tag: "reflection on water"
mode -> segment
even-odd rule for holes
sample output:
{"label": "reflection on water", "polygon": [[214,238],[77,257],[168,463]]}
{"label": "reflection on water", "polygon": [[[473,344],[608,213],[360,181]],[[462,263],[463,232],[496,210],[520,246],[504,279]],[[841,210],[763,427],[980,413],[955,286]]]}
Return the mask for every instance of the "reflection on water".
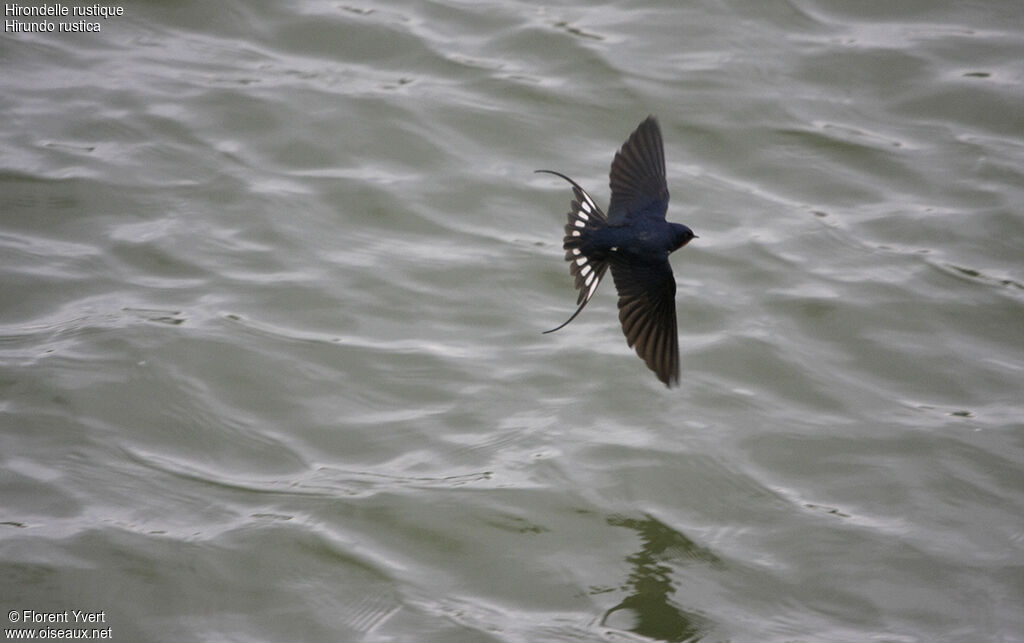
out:
{"label": "reflection on water", "polygon": [[641,536],[642,544],[640,550],[626,558],[633,568],[624,587],[630,594],[617,605],[606,611],[602,620],[603,626],[616,611],[627,610],[633,614],[633,624],[628,629],[642,635],[664,641],[694,641],[711,629],[712,623],[701,615],[681,608],[673,603],[671,599],[676,587],[672,580],[673,568],[669,563],[689,564],[695,560],[720,565],[720,559],[707,549],[699,546],[683,534],[650,516],[638,519],[613,516],[607,519],[610,525],[633,529]]}

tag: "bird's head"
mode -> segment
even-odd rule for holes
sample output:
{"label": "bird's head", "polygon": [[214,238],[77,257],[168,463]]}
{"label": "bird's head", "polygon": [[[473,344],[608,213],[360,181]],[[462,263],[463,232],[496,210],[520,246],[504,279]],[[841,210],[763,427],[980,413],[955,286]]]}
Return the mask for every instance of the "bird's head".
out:
{"label": "bird's head", "polygon": [[674,235],[672,250],[673,251],[682,247],[689,243],[693,238],[698,238],[688,226],[672,223]]}

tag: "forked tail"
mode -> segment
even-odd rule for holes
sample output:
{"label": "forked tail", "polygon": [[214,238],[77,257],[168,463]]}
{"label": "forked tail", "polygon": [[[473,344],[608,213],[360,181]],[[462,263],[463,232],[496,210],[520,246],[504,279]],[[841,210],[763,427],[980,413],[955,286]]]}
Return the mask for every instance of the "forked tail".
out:
{"label": "forked tail", "polygon": [[557,327],[542,333],[546,334],[557,331],[569,324],[583,309],[592,297],[608,267],[607,259],[588,255],[586,249],[590,233],[605,226],[608,219],[587,192],[570,178],[558,172],[549,170],[536,170],[536,172],[548,173],[561,177],[572,185],[575,198],[572,202],[565,228],[563,247],[566,251],[565,259],[570,262],[570,273],[575,277],[575,287],[579,292],[577,309],[569,319]]}

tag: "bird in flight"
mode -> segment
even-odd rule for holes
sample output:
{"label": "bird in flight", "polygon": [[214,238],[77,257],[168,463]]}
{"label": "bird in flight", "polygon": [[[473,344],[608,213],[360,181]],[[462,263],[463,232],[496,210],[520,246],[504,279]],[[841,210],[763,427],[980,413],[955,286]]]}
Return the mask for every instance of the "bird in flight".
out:
{"label": "bird in flight", "polygon": [[697,237],[688,226],[666,221],[669,193],[667,188],[662,137],[657,120],[651,115],[637,127],[614,157],[610,173],[611,202],[605,215],[590,195],[571,178],[553,170],[536,170],[561,177],[571,184],[574,195],[565,230],[563,248],[578,291],[578,308],[566,322],[544,333],[556,332],[574,320],[591,298],[609,267],[618,293],[619,319],[628,344],[667,387],[679,381],[678,340],[675,301],[676,286],[668,255]]}

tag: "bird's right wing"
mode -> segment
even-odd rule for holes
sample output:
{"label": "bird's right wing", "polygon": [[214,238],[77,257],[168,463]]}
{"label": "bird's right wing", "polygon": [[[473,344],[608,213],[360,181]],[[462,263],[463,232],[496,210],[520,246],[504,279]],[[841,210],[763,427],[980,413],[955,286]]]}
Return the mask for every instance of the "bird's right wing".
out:
{"label": "bird's right wing", "polygon": [[619,296],[618,303],[620,324],[629,346],[634,347],[637,353],[662,382],[670,387],[679,380],[679,362],[677,324],[675,301],[676,286],[672,270],[667,258],[650,262],[632,259],[627,256],[612,254],[611,271]]}

